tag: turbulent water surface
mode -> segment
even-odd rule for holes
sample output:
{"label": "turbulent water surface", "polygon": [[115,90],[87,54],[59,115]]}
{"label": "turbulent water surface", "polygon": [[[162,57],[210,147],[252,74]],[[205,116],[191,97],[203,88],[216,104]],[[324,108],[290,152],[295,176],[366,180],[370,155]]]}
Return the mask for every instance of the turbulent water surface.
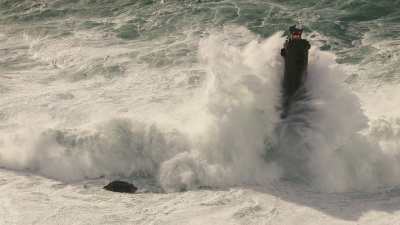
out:
{"label": "turbulent water surface", "polygon": [[[321,224],[394,224],[400,219],[400,93],[398,88],[400,84],[400,0],[302,0],[228,0],[224,1],[188,0],[0,0],[0,191],[0,224],[310,224],[316,221]],[[287,28],[299,21],[304,24],[306,37],[311,43],[307,82],[308,98],[297,101],[286,119],[280,119],[280,83],[283,72],[283,60],[279,54]],[[135,183],[143,194],[125,196],[106,192],[100,188],[112,179],[123,179]]]}

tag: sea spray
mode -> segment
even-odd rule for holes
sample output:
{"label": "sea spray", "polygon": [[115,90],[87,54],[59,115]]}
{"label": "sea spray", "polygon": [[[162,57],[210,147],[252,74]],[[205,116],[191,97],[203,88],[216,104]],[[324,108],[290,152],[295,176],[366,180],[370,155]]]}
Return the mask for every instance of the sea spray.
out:
{"label": "sea spray", "polygon": [[[383,186],[398,184],[398,158],[385,153],[373,138],[368,137],[368,120],[364,114],[358,99],[344,84],[345,74],[336,63],[332,54],[323,53],[313,48],[310,53],[309,75],[306,85],[309,97],[305,100],[296,102],[297,106],[308,109],[293,112],[286,120],[280,120],[280,81],[283,70],[283,64],[279,51],[285,39],[280,32],[266,39],[259,38],[244,27],[228,26],[221,31],[212,31],[199,42],[199,64],[195,67],[202,70],[206,76],[199,89],[176,110],[182,116],[154,114],[152,120],[140,120],[127,113],[120,116],[107,110],[86,111],[94,114],[95,121],[84,126],[64,128],[54,122],[41,123],[52,118],[44,117],[2,136],[0,155],[0,165],[5,168],[30,171],[55,179],[67,182],[100,177],[116,177],[147,176],[157,179],[159,185],[167,191],[191,190],[201,187],[222,187],[240,185],[267,185],[277,178],[298,177],[323,191],[371,190]],[[279,159],[270,159],[271,150],[279,155]]]}

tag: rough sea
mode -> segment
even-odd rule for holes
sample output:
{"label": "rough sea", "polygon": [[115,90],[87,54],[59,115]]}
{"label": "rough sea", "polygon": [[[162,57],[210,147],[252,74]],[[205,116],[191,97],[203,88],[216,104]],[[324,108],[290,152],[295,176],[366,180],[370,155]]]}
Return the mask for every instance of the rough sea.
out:
{"label": "rough sea", "polygon": [[[164,0],[0,0],[0,225],[146,224],[281,225],[371,224],[398,225],[400,217],[400,0]],[[288,117],[280,119],[281,85],[284,64],[280,51],[290,26],[298,23],[304,24],[304,37],[311,42],[306,88],[309,97],[296,102]],[[109,182],[117,179],[132,182],[140,189],[138,194],[117,194],[101,189]]]}

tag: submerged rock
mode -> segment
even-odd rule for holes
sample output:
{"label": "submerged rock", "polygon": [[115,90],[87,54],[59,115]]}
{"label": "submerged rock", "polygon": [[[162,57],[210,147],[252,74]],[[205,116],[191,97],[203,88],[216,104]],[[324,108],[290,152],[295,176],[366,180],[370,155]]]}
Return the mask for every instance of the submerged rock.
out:
{"label": "submerged rock", "polygon": [[135,193],[138,189],[137,187],[132,184],[128,183],[129,182],[119,181],[112,181],[112,182],[105,186],[104,187],[105,190],[116,192],[127,193]]}

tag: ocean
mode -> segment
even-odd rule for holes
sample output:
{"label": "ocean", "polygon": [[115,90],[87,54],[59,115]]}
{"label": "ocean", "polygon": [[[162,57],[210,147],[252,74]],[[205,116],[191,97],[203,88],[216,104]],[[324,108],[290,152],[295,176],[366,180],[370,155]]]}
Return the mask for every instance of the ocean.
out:
{"label": "ocean", "polygon": [[[0,200],[0,224],[247,224],[394,224],[400,216],[400,85],[400,1],[396,0],[281,0],[221,0],[0,0]],[[290,26],[299,23],[304,26],[304,38],[311,42],[306,88],[310,97],[296,102],[287,119],[280,118],[281,82],[284,66],[280,52]],[[115,178],[131,182],[139,187],[139,195],[122,195],[105,191],[101,188]]]}

